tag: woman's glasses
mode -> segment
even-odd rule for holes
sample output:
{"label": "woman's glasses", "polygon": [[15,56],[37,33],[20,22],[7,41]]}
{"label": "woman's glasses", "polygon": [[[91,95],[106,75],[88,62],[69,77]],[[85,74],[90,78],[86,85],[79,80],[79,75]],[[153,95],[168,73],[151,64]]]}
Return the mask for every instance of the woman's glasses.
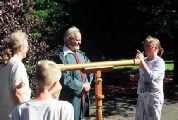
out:
{"label": "woman's glasses", "polygon": [[144,45],[144,48],[153,48],[153,45]]}

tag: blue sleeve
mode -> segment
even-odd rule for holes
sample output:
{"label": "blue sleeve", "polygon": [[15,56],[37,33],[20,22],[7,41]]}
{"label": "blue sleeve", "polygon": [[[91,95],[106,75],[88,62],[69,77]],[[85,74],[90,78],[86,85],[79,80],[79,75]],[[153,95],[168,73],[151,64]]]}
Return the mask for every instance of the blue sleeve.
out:
{"label": "blue sleeve", "polygon": [[[75,95],[76,96],[78,96],[80,94],[83,87],[83,85],[84,83],[80,81],[82,80],[77,80],[76,78],[72,77],[72,71],[64,71],[63,73],[62,71],[62,76],[60,80],[60,82],[63,88],[67,90],[69,92]],[[67,60],[65,60],[65,58],[62,53],[60,54],[59,54],[54,58],[56,59],[54,59],[57,64],[68,64]],[[75,72],[79,74],[77,75],[80,75],[81,77],[80,70],[76,70]]]}
{"label": "blue sleeve", "polygon": [[63,86],[64,87],[73,94],[77,96],[79,95],[83,87],[83,84],[85,84],[73,77],[71,77],[70,72],[71,71],[66,71],[62,73],[62,77],[60,81],[60,82]]}
{"label": "blue sleeve", "polygon": [[[90,73],[86,74],[89,82],[91,83],[93,80],[94,73]],[[86,63],[90,63],[90,61],[85,55],[85,61]]]}

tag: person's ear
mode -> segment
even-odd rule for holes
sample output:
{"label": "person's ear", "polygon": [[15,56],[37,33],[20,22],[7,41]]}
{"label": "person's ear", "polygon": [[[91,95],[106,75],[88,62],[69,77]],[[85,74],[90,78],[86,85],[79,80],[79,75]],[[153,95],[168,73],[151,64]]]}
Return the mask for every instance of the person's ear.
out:
{"label": "person's ear", "polygon": [[54,82],[52,86],[53,88],[56,87],[57,82],[58,81]]}
{"label": "person's ear", "polygon": [[68,38],[67,41],[68,45],[70,45],[72,41],[72,38]]}
{"label": "person's ear", "polygon": [[155,48],[156,52],[158,49],[157,45]]}
{"label": "person's ear", "polygon": [[24,46],[20,45],[19,45],[17,49],[19,49],[19,51],[22,51],[22,47]]}
{"label": "person's ear", "polygon": [[57,81],[53,83],[49,89],[50,92],[52,89],[56,87]]}

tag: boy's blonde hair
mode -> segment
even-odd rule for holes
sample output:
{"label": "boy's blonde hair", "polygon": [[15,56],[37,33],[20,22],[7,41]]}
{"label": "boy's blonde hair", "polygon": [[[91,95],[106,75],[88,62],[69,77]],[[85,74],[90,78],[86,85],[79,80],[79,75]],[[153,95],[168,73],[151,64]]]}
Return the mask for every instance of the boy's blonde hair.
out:
{"label": "boy's blonde hair", "polygon": [[9,60],[14,54],[14,53],[20,45],[24,45],[24,41],[28,39],[28,38],[27,34],[21,31],[21,30],[17,30],[19,31],[14,32],[10,35],[5,38],[4,41],[6,41],[8,45],[8,48],[3,51],[2,60],[3,66],[7,65],[7,64]]}
{"label": "boy's blonde hair", "polygon": [[161,43],[160,42],[157,38],[149,36],[148,36],[143,43],[144,43],[144,45],[147,43],[151,44],[155,47],[158,47],[158,51],[156,52],[158,52],[158,56],[160,56],[161,57],[164,51],[162,47],[161,48]]}
{"label": "boy's blonde hair", "polygon": [[49,89],[54,83],[55,82],[60,80],[61,76],[61,71],[59,67],[55,62],[47,60],[42,60],[40,61],[39,61],[36,67],[35,76],[34,74],[35,78],[35,83],[36,83],[38,88],[45,89]]}

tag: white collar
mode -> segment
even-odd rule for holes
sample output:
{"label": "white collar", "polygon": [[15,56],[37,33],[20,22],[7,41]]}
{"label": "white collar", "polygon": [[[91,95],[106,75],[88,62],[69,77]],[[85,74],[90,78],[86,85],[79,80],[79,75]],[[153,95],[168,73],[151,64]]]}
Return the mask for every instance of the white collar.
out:
{"label": "white collar", "polygon": [[63,49],[64,55],[64,56],[68,54],[69,53],[76,54],[74,52],[70,50],[67,46],[64,45]]}

